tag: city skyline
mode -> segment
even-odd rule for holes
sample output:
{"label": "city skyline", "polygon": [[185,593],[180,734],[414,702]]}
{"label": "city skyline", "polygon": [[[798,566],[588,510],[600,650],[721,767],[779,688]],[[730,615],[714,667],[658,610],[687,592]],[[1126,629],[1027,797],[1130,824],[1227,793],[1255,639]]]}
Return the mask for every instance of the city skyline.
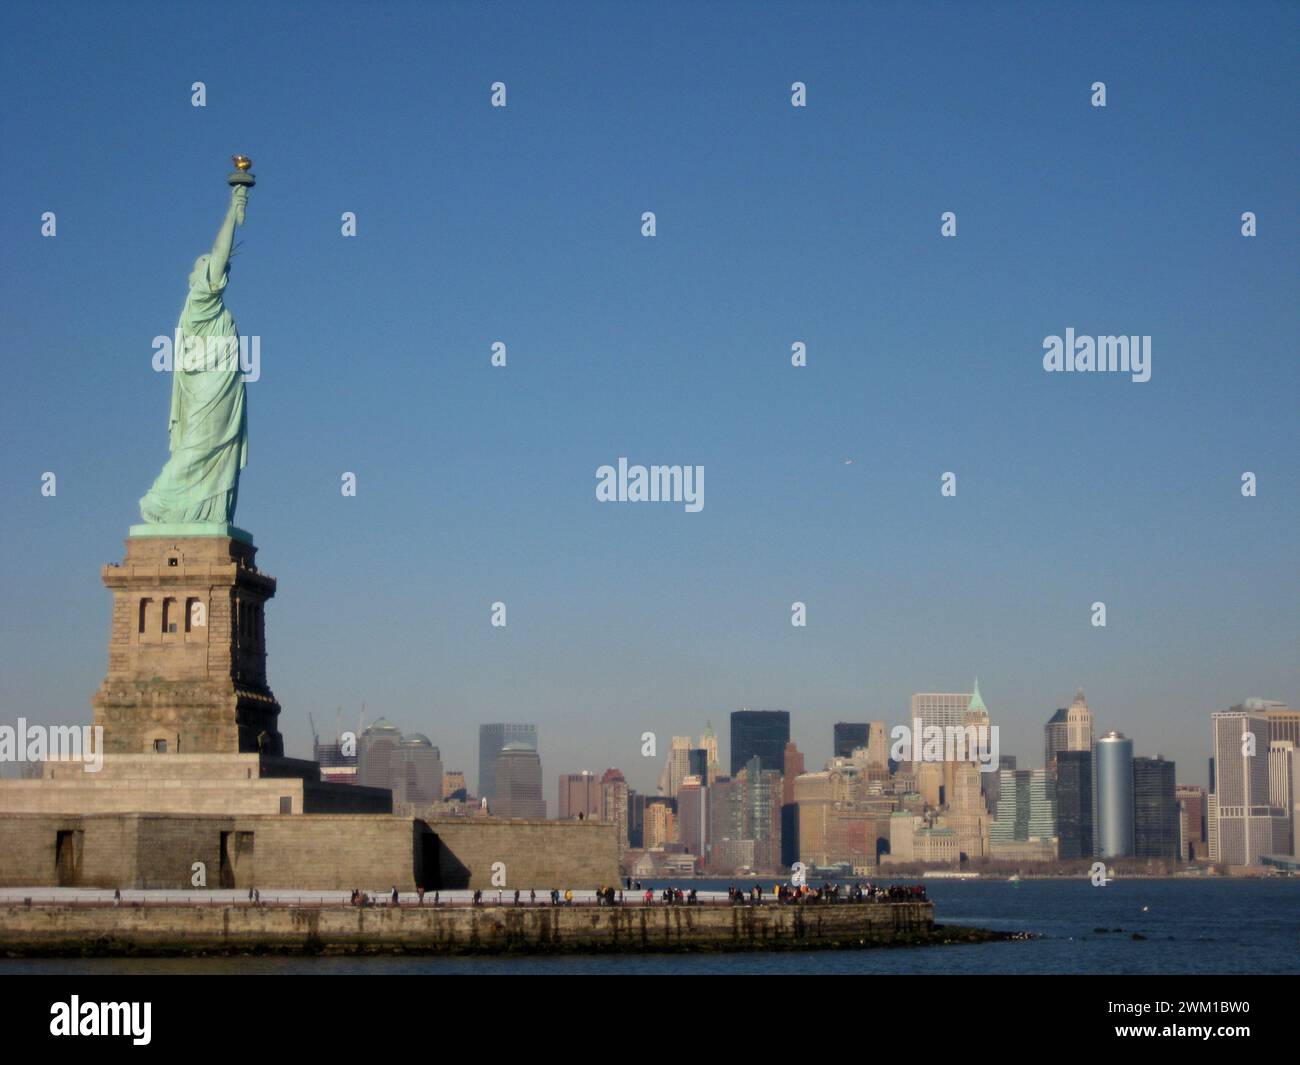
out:
{"label": "city skyline", "polygon": [[[991,723],[977,680],[972,693],[914,693],[911,702],[914,724],[939,733],[969,731],[971,746],[945,751],[943,742],[917,760],[892,746],[911,742],[891,734],[887,746],[885,721],[835,723],[836,752],[820,769],[810,768],[791,736],[788,712],[733,710],[727,731],[739,745],[726,775],[711,720],[698,738],[675,735],[662,761],[655,795],[630,789],[621,768],[551,771],[559,786],[555,819],[616,822],[627,869],[637,875],[730,875],[743,867],[764,874],[803,864],[864,874],[898,864],[960,869],[1014,861],[1060,871],[1060,864],[1102,859],[1091,873],[1121,861],[1212,863],[1230,869],[1295,863],[1300,712],[1279,701],[1255,696],[1210,715],[1212,788],[1180,780],[1175,761],[1141,751],[1117,728],[1098,734],[1083,690],[1045,721],[1044,768],[1017,767],[1015,757],[992,758],[986,770],[978,732]],[[534,725],[481,725],[494,751],[508,729],[531,743],[507,742],[499,757],[521,752],[532,758],[531,785],[538,802],[523,812],[493,797],[439,807],[426,801],[413,808],[433,816],[545,817],[544,767],[537,756]],[[392,750],[435,751],[425,737],[404,737],[383,718],[363,733],[359,777],[365,777],[365,741],[378,737]],[[440,779],[423,788],[426,795],[444,792]],[[386,753],[379,775],[389,773]]]}
{"label": "city skyline", "polygon": [[[597,761],[579,764],[572,759],[556,772],[601,774],[612,767],[628,775],[629,784],[637,793],[656,795],[672,744],[660,747],[665,739],[671,741],[674,737],[656,733],[656,755],[649,757],[636,753],[635,759]],[[1045,711],[1043,718],[1034,727],[1038,735],[1032,739],[1007,728],[996,702],[990,714],[990,724],[999,725],[1003,756],[1013,756],[1021,769],[1047,768],[1041,740],[1042,731],[1061,710]],[[1213,753],[1213,744],[1207,739],[1201,751],[1192,750],[1185,762],[1170,756],[1165,745],[1140,743],[1129,731],[1124,735],[1147,757],[1160,757],[1187,767],[1180,775],[1179,784],[1209,787],[1207,762]],[[805,735],[812,731],[796,712],[790,712],[790,737],[810,764],[824,764],[834,757],[834,725],[858,723],[843,717],[825,726],[830,739]],[[891,746],[890,730],[896,725],[911,725],[912,698],[920,693],[914,692],[908,697],[909,709],[896,718],[884,717],[863,718],[861,725],[873,720],[885,721],[887,743]],[[474,748],[475,758],[443,756],[442,763],[465,772],[464,766],[484,765],[484,750],[480,741]],[[478,724],[475,729],[480,735],[488,727],[532,729],[533,740],[545,766],[550,762],[534,723],[521,723],[513,726]],[[1093,712],[1092,723],[1094,742],[1110,731],[1125,731],[1119,725]],[[1286,707],[1293,705],[1286,700],[1234,696],[1225,702],[1224,707],[1250,702]],[[730,763],[730,734],[724,731],[716,741],[724,763]],[[453,737],[444,741],[434,736],[435,745],[442,751],[466,747]],[[715,711],[713,716],[722,716],[754,709],[750,707],[737,707],[731,710]],[[478,798],[484,794],[476,773],[471,791]],[[1083,692],[1080,688],[1065,706],[1079,706]],[[1221,709],[1210,708],[1203,716],[1206,721]],[[704,724],[694,726],[694,733],[702,734],[709,719]],[[343,717],[341,727],[347,732],[350,727]],[[823,745],[826,752],[823,758],[816,753]],[[357,718],[360,723],[368,711],[362,711]],[[1093,706],[1090,696],[1085,709]],[[372,715],[371,724],[380,720]]]}

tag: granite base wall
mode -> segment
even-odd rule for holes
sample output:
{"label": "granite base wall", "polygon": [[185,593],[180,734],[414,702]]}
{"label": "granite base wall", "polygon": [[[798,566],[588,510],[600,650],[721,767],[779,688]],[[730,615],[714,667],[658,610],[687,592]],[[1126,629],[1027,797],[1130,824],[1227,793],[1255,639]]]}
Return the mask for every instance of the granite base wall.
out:
{"label": "granite base wall", "polygon": [[[459,888],[585,889],[616,885],[619,881],[619,854],[617,826],[609,822],[585,821],[554,822],[473,818],[458,820],[430,820],[426,822],[438,841],[438,879],[426,887]],[[502,866],[493,884],[493,866],[498,862]]]}
{"label": "granite base wall", "polygon": [[[80,815],[13,813],[0,818],[0,887],[57,886],[156,889],[192,888],[196,862],[202,863],[207,887],[388,890],[393,885],[404,891],[462,888],[593,888],[618,882],[618,857],[615,825],[583,822],[435,821],[376,814],[316,814],[223,816],[133,813]],[[67,833],[63,861],[59,859],[59,833]]]}

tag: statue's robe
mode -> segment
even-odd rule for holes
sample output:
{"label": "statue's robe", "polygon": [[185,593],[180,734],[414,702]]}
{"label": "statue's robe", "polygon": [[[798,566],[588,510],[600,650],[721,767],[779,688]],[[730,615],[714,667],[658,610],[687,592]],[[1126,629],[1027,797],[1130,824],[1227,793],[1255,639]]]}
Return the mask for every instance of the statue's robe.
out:
{"label": "statue's robe", "polygon": [[[203,264],[191,277],[191,286],[178,323],[177,336],[180,342],[173,354],[173,384],[169,420],[170,457],[148,493],[140,501],[141,516],[148,523],[233,522],[240,472],[247,462],[247,435],[244,382],[238,356],[238,331],[222,297],[228,279],[225,272],[214,282],[209,275],[209,260],[205,257]],[[215,362],[211,359],[209,338],[222,338]],[[185,342],[194,337],[192,350]]]}

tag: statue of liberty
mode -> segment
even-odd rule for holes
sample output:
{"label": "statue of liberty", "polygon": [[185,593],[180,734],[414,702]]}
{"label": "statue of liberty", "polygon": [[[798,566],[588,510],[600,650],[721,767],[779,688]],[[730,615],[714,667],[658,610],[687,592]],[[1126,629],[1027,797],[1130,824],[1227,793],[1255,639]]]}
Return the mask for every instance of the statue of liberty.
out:
{"label": "statue of liberty", "polygon": [[232,187],[230,204],[210,253],[199,256],[189,277],[189,289],[177,326],[173,353],[172,388],[168,426],[170,458],[140,503],[141,516],[148,525],[232,523],[235,512],[240,472],[247,462],[247,433],[244,380],[238,356],[239,336],[232,316],[222,297],[228,281],[234,230],[243,223],[249,188],[254,184],[247,157],[235,156],[236,171],[228,179]]}

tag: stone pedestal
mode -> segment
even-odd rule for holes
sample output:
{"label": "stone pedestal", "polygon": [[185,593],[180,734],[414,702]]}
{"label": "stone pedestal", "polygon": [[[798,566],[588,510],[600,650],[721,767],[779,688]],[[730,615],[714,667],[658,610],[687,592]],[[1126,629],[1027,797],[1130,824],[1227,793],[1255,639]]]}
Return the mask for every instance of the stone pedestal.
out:
{"label": "stone pedestal", "polygon": [[109,754],[222,754],[255,753],[275,757],[283,756],[283,741],[278,729],[279,705],[267,684],[264,606],[275,593],[276,580],[255,567],[256,550],[247,534],[195,536],[137,535],[133,528],[123,564],[105,566],[101,577],[114,596],[108,672],[92,701],[95,725],[104,727],[104,751]]}

